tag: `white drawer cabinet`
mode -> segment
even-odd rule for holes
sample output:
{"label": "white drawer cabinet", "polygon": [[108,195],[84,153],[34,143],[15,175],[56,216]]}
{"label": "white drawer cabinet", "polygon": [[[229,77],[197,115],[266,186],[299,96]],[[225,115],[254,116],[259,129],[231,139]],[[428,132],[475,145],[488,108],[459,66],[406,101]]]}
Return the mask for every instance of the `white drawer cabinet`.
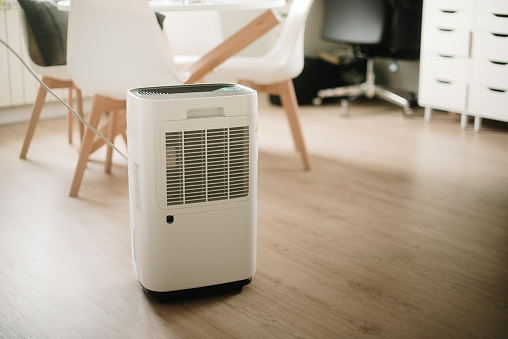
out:
{"label": "white drawer cabinet", "polygon": [[430,53],[425,56],[426,62],[421,67],[421,77],[427,77],[425,81],[434,79],[435,80],[443,82],[466,83],[468,82],[468,76],[470,61],[469,57],[443,55],[434,53]]}
{"label": "white drawer cabinet", "polygon": [[473,84],[470,89],[469,102],[469,109],[475,112],[478,116],[497,120],[508,121],[508,88],[503,89],[495,88],[484,85]]}
{"label": "white drawer cabinet", "polygon": [[475,116],[475,130],[479,130],[482,118],[487,118],[508,121],[508,0],[424,0],[424,8],[422,24],[422,40],[420,64],[419,104],[425,108],[425,119],[430,121],[432,109],[439,109],[457,112],[462,114],[461,127],[466,128],[467,116]]}
{"label": "white drawer cabinet", "polygon": [[432,101],[433,105],[432,106],[437,109],[441,109],[458,111],[462,111],[465,109],[467,88],[467,84],[458,82],[441,80],[434,78],[428,78],[430,79],[425,79],[427,86],[426,90],[419,93],[419,101]]}
{"label": "white drawer cabinet", "polygon": [[485,58],[478,58],[473,61],[472,68],[472,72],[471,83],[474,84],[484,85],[488,87],[499,89],[508,89],[508,61],[503,62],[490,60]]}
{"label": "white drawer cabinet", "polygon": [[426,34],[422,38],[422,43],[425,47],[425,51],[448,56],[468,56],[470,48],[470,31],[463,29],[456,29],[436,27],[432,27],[426,31]]}
{"label": "white drawer cabinet", "polygon": [[[489,12],[493,12],[502,14],[506,14],[508,11],[508,2],[505,0],[476,0],[476,4],[478,7],[478,11]],[[469,1],[471,0],[466,0]]]}
{"label": "white drawer cabinet", "polygon": [[[508,34],[500,34],[488,32],[480,31],[475,33],[474,38],[472,54],[473,59],[478,58],[486,58],[492,60],[504,61],[508,61]],[[508,26],[508,20],[507,23]]]}
{"label": "white drawer cabinet", "polygon": [[468,30],[471,28],[473,20],[473,14],[472,10],[468,9],[456,9],[434,8],[428,8],[426,11],[426,19],[429,26],[430,27],[445,29],[464,29]]}
{"label": "white drawer cabinet", "polygon": [[508,23],[508,18],[505,14],[501,14],[493,11],[487,12],[480,12],[477,14],[477,18],[476,31],[482,31],[491,32],[503,34],[508,34],[508,28],[507,21]]}
{"label": "white drawer cabinet", "polygon": [[476,0],[425,0],[424,6],[427,8],[435,8],[449,10],[473,9]]}

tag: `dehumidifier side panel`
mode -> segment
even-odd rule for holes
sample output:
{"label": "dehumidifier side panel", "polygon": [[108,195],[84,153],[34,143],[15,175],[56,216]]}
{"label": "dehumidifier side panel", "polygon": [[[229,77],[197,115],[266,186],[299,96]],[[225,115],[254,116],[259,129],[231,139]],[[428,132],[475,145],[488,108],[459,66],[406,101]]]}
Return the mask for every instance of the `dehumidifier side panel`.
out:
{"label": "dehumidifier side panel", "polygon": [[175,214],[172,224],[167,224],[165,216],[143,216],[143,223],[150,226],[136,229],[135,249],[137,264],[137,275],[141,284],[149,290],[159,292],[173,291],[192,288],[216,285],[250,278],[255,273],[256,257],[256,203],[252,200],[252,204],[244,207],[196,213],[180,214]]}
{"label": "dehumidifier side panel", "polygon": [[[134,252],[135,243],[134,230],[135,226],[141,222],[140,218],[139,209],[140,200],[139,199],[139,158],[138,125],[140,102],[129,92],[126,99],[127,107],[126,113],[127,115],[127,135],[129,141],[127,145],[128,153],[128,169],[129,191],[129,207],[131,242],[131,251]],[[135,257],[135,253],[131,253],[133,270],[137,272]]]}

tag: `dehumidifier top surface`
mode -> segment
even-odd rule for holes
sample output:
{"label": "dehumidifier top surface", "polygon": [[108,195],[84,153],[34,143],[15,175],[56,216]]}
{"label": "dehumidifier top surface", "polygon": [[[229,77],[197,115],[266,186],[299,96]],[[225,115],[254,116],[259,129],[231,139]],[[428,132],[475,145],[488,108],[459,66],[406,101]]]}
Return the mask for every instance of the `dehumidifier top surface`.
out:
{"label": "dehumidifier top surface", "polygon": [[218,83],[214,84],[206,84],[188,85],[170,86],[152,87],[138,88],[130,90],[132,94],[140,98],[155,100],[182,99],[219,97],[242,95],[247,95],[255,93],[255,91],[247,87],[235,84]]}

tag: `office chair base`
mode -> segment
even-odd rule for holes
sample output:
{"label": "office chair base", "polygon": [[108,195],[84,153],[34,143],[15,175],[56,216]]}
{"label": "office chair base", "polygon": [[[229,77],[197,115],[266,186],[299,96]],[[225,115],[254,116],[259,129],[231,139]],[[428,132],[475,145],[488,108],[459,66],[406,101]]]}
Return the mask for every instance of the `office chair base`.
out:
{"label": "office chair base", "polygon": [[401,107],[405,117],[413,117],[413,111],[411,107],[411,102],[407,99],[403,97],[378,86],[366,83],[360,85],[340,87],[331,89],[326,89],[318,91],[317,97],[313,99],[313,104],[318,105],[322,104],[322,99],[330,97],[349,97],[349,100],[345,99],[341,99],[341,115],[349,115],[349,106],[348,102],[357,98],[358,97],[363,95],[368,98],[378,97]]}
{"label": "office chair base", "polygon": [[[314,105],[319,105],[322,103],[322,99],[330,97],[353,97],[353,99],[363,95],[370,99],[374,97],[378,97],[384,100],[402,107],[403,115],[406,117],[413,117],[413,111],[410,106],[411,102],[407,99],[383,88],[375,85],[374,60],[371,58],[367,60],[367,65],[366,82],[359,85],[346,86],[328,89],[323,89],[318,91],[317,96],[313,101]],[[349,111],[346,99],[341,99],[341,111],[342,115],[348,115]]]}

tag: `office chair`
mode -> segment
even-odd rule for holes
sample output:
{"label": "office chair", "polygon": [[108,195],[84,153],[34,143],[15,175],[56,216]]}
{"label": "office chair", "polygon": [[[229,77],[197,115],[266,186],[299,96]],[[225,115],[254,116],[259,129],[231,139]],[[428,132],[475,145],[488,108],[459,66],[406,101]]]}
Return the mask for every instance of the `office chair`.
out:
{"label": "office chair", "polygon": [[[56,2],[52,0],[18,0],[21,8],[21,21],[24,38],[24,47],[29,57],[28,62],[33,71],[42,76],[42,82],[51,89],[62,88],[67,88],[69,92],[68,101],[69,105],[73,107],[73,92],[76,91],[77,109],[78,113],[83,117],[82,95],[80,89],[75,87],[67,68],[66,59],[67,13],[58,11]],[[47,93],[46,89],[41,84],[32,111],[29,123],[20,155],[20,158],[26,158],[45,100]],[[68,115],[68,142],[72,144],[73,124],[73,115],[69,110]],[[83,123],[79,122],[80,141],[84,132]]]}
{"label": "office chair", "polygon": [[[319,90],[314,103],[319,105],[324,97],[356,97],[364,95],[368,98],[377,97],[401,106],[405,116],[412,116],[411,102],[406,98],[375,85],[374,58],[379,57],[389,57],[394,59],[419,59],[420,49],[422,8],[423,0],[324,0],[324,16],[322,30],[323,39],[329,41],[348,44],[353,50],[356,58],[367,59],[366,82],[358,85]],[[345,115],[349,114],[349,105],[347,99],[341,99],[341,112]]]}
{"label": "office chair", "polygon": [[279,36],[274,46],[266,55],[259,57],[252,57],[236,56],[232,57],[216,68],[217,73],[236,78],[241,83],[258,91],[280,96],[282,105],[285,110],[293,137],[296,150],[300,153],[305,171],[310,169],[310,163],[299,121],[298,112],[298,104],[292,80],[302,72],[304,64],[304,35],[306,22],[313,0],[293,0]]}

